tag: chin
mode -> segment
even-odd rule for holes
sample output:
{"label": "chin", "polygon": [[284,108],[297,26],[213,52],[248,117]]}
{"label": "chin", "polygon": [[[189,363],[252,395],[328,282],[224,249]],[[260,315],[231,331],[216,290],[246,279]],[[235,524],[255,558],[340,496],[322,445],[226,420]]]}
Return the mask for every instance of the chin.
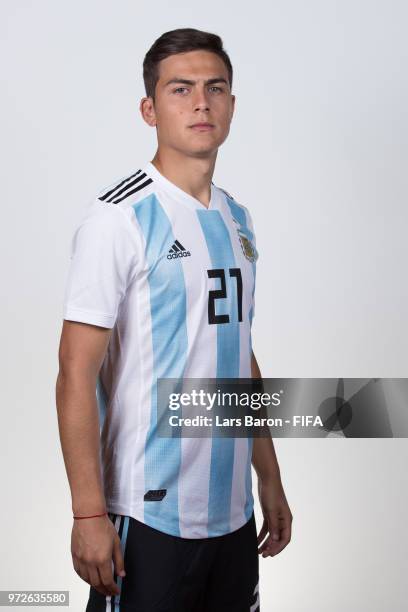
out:
{"label": "chin", "polygon": [[211,142],[203,143],[199,146],[194,142],[195,146],[190,146],[189,150],[192,155],[201,156],[209,156],[215,153],[218,149],[221,143],[217,142]]}
{"label": "chin", "polygon": [[212,156],[217,152],[217,148],[211,147],[211,149],[207,148],[205,149],[201,149],[197,150],[197,149],[190,151],[189,155],[192,157],[201,158],[207,158]]}

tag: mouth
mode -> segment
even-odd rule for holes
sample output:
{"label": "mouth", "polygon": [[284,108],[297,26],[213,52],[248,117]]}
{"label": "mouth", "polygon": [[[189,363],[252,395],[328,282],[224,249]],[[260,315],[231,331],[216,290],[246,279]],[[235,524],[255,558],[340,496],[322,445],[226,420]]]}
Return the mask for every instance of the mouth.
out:
{"label": "mouth", "polygon": [[201,122],[188,126],[192,129],[199,131],[209,131],[215,128],[216,127],[212,124],[207,122]]}

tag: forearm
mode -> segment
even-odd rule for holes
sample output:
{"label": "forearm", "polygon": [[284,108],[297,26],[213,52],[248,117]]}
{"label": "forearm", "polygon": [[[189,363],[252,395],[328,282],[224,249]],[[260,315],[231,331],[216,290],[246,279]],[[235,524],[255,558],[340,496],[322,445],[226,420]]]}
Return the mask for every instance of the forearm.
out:
{"label": "forearm", "polygon": [[280,471],[272,439],[271,437],[265,438],[257,438],[255,437],[253,441],[252,464],[259,479],[260,479],[264,482],[273,481],[281,481]]}
{"label": "forearm", "polygon": [[[252,464],[253,465],[258,477],[265,482],[271,480],[276,481],[280,481],[280,471],[271,435],[267,437],[254,437],[253,441]],[[252,378],[262,378],[258,363],[253,352],[252,351],[251,366],[251,370]]]}
{"label": "forearm", "polygon": [[57,379],[56,388],[56,397],[59,432],[65,466],[71,491],[73,514],[84,515],[96,514],[104,511],[105,505],[100,465],[99,422],[95,388],[95,378],[90,374],[75,372],[64,373],[60,372]]}

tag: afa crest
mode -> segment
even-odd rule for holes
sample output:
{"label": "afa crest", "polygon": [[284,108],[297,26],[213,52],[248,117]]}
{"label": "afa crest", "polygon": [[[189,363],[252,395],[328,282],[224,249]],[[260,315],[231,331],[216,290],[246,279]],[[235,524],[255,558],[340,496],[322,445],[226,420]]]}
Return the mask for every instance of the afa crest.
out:
{"label": "afa crest", "polygon": [[252,262],[256,261],[258,255],[255,247],[245,234],[241,230],[237,230],[242,250],[245,256],[248,260]]}

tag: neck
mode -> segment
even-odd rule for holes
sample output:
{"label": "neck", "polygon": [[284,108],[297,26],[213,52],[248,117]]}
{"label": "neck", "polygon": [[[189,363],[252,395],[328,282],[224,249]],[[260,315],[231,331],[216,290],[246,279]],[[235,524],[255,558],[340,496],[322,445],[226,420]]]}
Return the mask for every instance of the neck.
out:
{"label": "neck", "polygon": [[197,158],[181,155],[176,151],[172,150],[171,152],[159,148],[151,162],[161,174],[184,191],[194,197],[208,208],[211,196],[211,185],[216,159],[216,155],[206,158]]}

